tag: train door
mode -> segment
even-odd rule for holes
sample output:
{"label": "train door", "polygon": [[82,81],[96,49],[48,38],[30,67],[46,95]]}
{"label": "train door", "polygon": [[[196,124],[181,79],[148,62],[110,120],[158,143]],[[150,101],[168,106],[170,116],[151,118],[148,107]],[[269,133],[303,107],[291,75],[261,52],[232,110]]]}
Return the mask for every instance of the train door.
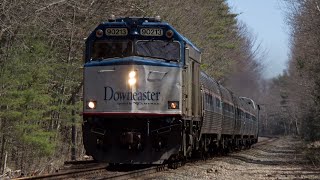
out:
{"label": "train door", "polygon": [[185,100],[184,113],[188,119],[192,119],[198,121],[200,120],[201,114],[201,106],[200,73],[200,53],[191,48],[186,48],[185,59],[185,69],[183,75],[183,81],[184,92],[183,90]]}

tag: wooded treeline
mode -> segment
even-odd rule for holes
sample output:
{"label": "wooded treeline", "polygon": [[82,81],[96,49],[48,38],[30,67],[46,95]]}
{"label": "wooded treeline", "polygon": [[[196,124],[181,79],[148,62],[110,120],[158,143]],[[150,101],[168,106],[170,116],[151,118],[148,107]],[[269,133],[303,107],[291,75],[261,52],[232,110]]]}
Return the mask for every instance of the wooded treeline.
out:
{"label": "wooded treeline", "polygon": [[295,134],[300,136],[309,141],[313,141],[320,140],[320,54],[320,33],[319,29],[320,25],[320,0],[310,0],[306,1],[294,0],[283,1],[286,8],[287,17],[287,21],[290,27],[291,37],[290,41],[291,51],[288,66],[288,70],[278,77],[273,79],[264,98],[266,116],[264,123],[265,127],[264,132],[276,134]]}
{"label": "wooded treeline", "polygon": [[97,24],[108,19],[112,13],[117,16],[152,16],[159,15],[192,41],[203,50],[202,69],[213,76],[222,83],[241,95],[258,98],[262,66],[258,62],[258,51],[251,51],[256,41],[250,35],[245,26],[236,20],[236,14],[231,14],[225,0],[178,0],[174,1],[120,0],[101,1],[93,0],[88,1],[82,0],[48,0],[44,1],[34,0],[17,1],[13,0],[1,0],[0,7],[0,136],[0,174],[5,170],[4,165],[14,170],[19,169],[26,174],[32,172],[39,173],[54,169],[66,160],[70,160],[71,142],[71,125],[77,125],[77,158],[81,158],[84,153],[81,141],[81,115],[82,103],[81,99],[82,83],[82,58],[84,39]]}

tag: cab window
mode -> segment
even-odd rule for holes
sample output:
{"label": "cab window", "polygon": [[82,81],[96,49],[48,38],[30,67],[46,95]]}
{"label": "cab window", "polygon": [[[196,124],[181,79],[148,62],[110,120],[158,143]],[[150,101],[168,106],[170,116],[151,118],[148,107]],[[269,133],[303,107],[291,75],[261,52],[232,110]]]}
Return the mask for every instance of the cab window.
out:
{"label": "cab window", "polygon": [[153,40],[144,41],[146,40],[137,41],[136,46],[136,55],[139,56],[146,57],[157,58],[169,61],[176,61],[178,62],[180,58],[180,46],[179,42],[164,41],[156,40],[157,41]]}
{"label": "cab window", "polygon": [[132,55],[132,42],[128,40],[118,41],[112,40],[108,40],[106,41],[98,41],[94,42],[92,49],[92,54],[91,58],[94,60],[99,59],[115,58],[119,57],[118,58],[130,56]]}

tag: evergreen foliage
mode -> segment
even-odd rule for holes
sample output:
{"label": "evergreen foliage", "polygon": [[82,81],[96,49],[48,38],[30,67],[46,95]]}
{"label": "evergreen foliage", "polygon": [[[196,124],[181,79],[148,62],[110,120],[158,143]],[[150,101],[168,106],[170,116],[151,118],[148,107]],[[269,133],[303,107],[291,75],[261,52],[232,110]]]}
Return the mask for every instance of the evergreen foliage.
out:
{"label": "evergreen foliage", "polygon": [[39,152],[39,156],[49,155],[53,153],[54,151],[55,142],[49,141],[55,133],[47,130],[46,126],[50,118],[50,109],[48,105],[53,100],[49,93],[51,76],[50,71],[54,53],[46,43],[44,39],[39,38],[33,39],[31,34],[25,34],[25,38],[23,43],[16,41],[8,53],[10,55],[1,68],[1,76],[2,92],[0,98],[0,107],[2,107],[2,111],[0,113],[0,119],[6,121],[9,125],[3,133],[7,134],[7,140],[11,139],[18,144],[24,144],[35,151]]}

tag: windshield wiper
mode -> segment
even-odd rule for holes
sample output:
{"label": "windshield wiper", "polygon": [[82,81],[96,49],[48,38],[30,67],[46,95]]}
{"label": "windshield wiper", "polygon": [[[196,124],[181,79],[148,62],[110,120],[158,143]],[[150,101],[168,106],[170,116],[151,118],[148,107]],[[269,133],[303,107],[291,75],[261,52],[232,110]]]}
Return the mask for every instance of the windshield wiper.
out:
{"label": "windshield wiper", "polygon": [[138,55],[136,56],[149,58],[161,60],[167,62],[173,61],[178,62],[178,60],[176,59],[168,59],[160,57],[151,56],[143,55]]}

